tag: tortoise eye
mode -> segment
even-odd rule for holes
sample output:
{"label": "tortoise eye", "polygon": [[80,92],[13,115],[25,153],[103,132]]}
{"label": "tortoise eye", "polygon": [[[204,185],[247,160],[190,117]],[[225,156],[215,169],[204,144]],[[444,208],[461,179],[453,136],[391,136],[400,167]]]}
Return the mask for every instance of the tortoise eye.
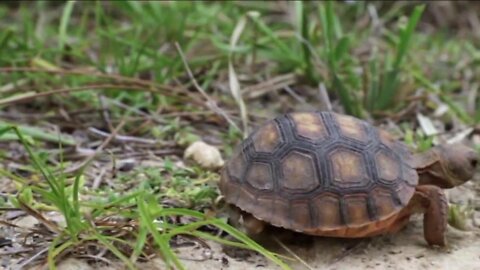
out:
{"label": "tortoise eye", "polygon": [[470,161],[470,163],[471,167],[475,168],[478,164],[478,159],[476,158],[472,158]]}

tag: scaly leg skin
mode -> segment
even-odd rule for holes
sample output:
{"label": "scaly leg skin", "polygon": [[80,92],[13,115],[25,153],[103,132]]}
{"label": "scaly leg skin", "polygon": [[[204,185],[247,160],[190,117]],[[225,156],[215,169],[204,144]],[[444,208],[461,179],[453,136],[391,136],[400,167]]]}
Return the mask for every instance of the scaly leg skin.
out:
{"label": "scaly leg skin", "polygon": [[260,234],[264,230],[266,226],[265,222],[259,220],[250,214],[243,211],[239,208],[233,205],[229,205],[228,210],[229,220],[232,225],[237,228],[243,227],[248,235],[255,235]]}
{"label": "scaly leg skin", "polygon": [[243,222],[243,226],[244,226],[246,230],[248,235],[256,235],[261,233],[265,228],[266,224],[262,221],[247,213],[242,213]]}
{"label": "scaly leg skin", "polygon": [[[249,214],[245,213],[239,208],[233,205],[229,205],[227,209],[228,209],[229,219],[231,225],[238,229],[244,228],[247,234],[251,237],[257,235],[254,233],[261,231],[263,223]],[[242,248],[226,245],[222,245],[222,249],[224,253],[231,257],[236,258],[245,258],[250,256],[253,254],[251,250],[247,250]],[[239,242],[240,241],[231,235],[229,233],[224,239],[235,242]]]}
{"label": "scaly leg skin", "polygon": [[413,200],[416,202],[424,214],[424,236],[429,245],[446,246],[446,240],[445,236],[447,225],[448,201],[442,189],[436,186],[430,185],[421,185],[417,187]]}
{"label": "scaly leg skin", "polygon": [[227,213],[229,217],[229,220],[230,224],[234,226],[235,228],[239,228],[241,226],[240,221],[241,216],[242,214],[240,208],[237,207],[233,205],[228,205],[226,209],[227,209]]}

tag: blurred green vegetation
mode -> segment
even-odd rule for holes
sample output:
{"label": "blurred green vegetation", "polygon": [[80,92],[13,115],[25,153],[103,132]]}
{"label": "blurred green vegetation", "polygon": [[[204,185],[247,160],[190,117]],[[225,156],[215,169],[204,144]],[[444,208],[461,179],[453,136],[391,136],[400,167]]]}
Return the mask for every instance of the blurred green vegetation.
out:
{"label": "blurred green vegetation", "polygon": [[[241,67],[242,74],[268,79],[273,75],[294,72],[299,78],[299,83],[313,86],[324,83],[333,99],[339,99],[347,113],[362,117],[389,112],[398,112],[409,103],[408,97],[420,88],[440,96],[462,120],[470,124],[479,122],[480,113],[465,112],[461,105],[466,97],[455,95],[466,72],[471,72],[473,79],[478,73],[478,40],[474,35],[458,37],[454,28],[428,24],[435,3],[417,5],[408,2],[384,3],[353,1],[347,3],[335,2],[187,2],[138,2],[134,1],[49,3],[44,1],[32,3],[22,2],[13,6],[0,5],[2,31],[0,37],[0,66],[31,66],[43,68],[90,68],[106,73],[113,73],[128,77],[139,77],[163,84],[185,82],[185,68],[173,44],[177,41],[188,57],[188,61],[201,86],[209,92],[216,92],[211,86],[226,70],[232,54],[234,66]],[[38,73],[0,73],[0,84],[19,82],[27,77],[30,85],[34,85],[35,91],[45,91],[56,85],[80,86],[93,81],[90,76],[54,76]],[[107,95],[139,108],[152,108],[173,99],[155,95],[148,99],[145,92],[108,90]],[[231,47],[230,38],[241,18],[246,18],[246,24],[236,45]],[[92,91],[71,94],[84,102],[96,102]],[[266,64],[266,68],[249,70],[243,67]],[[229,96],[219,95],[219,99],[229,101]],[[10,92],[2,98],[13,98]],[[185,110],[195,110],[186,106]]]}

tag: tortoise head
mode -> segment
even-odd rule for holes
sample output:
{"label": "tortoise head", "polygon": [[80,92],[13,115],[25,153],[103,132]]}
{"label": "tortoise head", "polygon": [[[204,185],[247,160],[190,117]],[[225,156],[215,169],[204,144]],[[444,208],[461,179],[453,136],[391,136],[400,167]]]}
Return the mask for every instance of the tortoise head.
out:
{"label": "tortoise head", "polygon": [[479,161],[477,152],[473,149],[459,143],[456,144],[442,145],[437,146],[424,153],[417,154],[414,158],[414,164],[419,174],[419,184],[430,184],[438,186],[442,188],[451,188],[462,184],[472,179]]}

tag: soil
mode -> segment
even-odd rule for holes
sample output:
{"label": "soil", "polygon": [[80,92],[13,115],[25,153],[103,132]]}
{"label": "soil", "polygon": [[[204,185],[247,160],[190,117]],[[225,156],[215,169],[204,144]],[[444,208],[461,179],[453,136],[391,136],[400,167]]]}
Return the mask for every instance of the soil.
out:
{"label": "soil", "polygon": [[[397,234],[365,239],[346,239],[314,237],[303,235],[295,235],[285,230],[283,235],[277,232],[264,234],[258,241],[271,250],[280,254],[291,257],[293,253],[303,260],[305,264],[295,261],[289,263],[293,269],[326,269],[330,270],[385,269],[407,270],[412,269],[450,269],[473,270],[480,269],[480,225],[477,221],[472,223],[469,230],[459,230],[449,225],[447,236],[449,246],[445,248],[437,248],[428,246],[423,237],[422,215],[412,216],[411,221],[407,227]],[[199,248],[188,248],[178,251],[186,269],[204,270],[211,269],[235,270],[240,269],[281,269],[264,258],[249,251],[228,248],[224,248],[216,243],[208,242],[211,248],[207,250]],[[478,203],[480,182],[476,182],[447,192],[451,201],[462,202],[474,200]],[[95,268],[79,261],[71,260],[64,262],[58,269],[63,270],[81,269],[86,270]],[[138,264],[142,270],[165,269],[163,262],[158,258],[146,263]],[[117,267],[94,267],[101,270],[120,269]],[[472,218],[480,217],[479,205]],[[279,237],[283,247],[277,243]],[[286,251],[284,247],[288,248],[290,252]],[[71,265],[78,265],[72,269]]]}
{"label": "soil", "polygon": [[[437,248],[428,246],[423,236],[423,220],[421,215],[413,216],[408,226],[397,234],[364,239],[349,239],[318,237],[309,236],[284,230],[271,230],[256,240],[265,247],[274,252],[290,258],[297,257],[304,262],[300,263],[298,259],[284,260],[294,269],[325,269],[329,270],[384,269],[408,270],[413,269],[445,269],[480,270],[480,174],[477,174],[473,180],[459,187],[445,191],[451,205],[468,205],[472,211],[467,212],[464,222],[454,227],[449,225],[447,235],[448,246],[444,248]],[[250,269],[281,269],[265,258],[251,251],[223,247],[217,243],[206,241],[209,248],[200,245],[176,249],[180,258],[186,269],[202,270],[213,269],[231,270]],[[68,258],[58,265],[58,270],[109,270],[126,269],[117,261],[114,266],[101,263],[94,265],[89,264],[83,259]],[[138,263],[138,268],[144,270],[167,269],[160,258],[155,258],[150,261]],[[31,228],[39,222],[34,218],[27,215],[13,221],[18,227]],[[0,236],[13,234],[15,228],[11,227],[0,226]],[[0,255],[0,265],[9,265],[2,262],[7,258]],[[47,269],[40,265],[28,269]],[[9,215],[16,215],[11,211]],[[464,226],[462,230],[457,228]]]}
{"label": "soil", "polygon": [[[294,269],[325,269],[329,270],[386,269],[406,270],[415,269],[445,269],[480,270],[480,174],[477,174],[473,180],[459,187],[445,191],[451,205],[459,205],[468,206],[473,210],[467,213],[460,226],[448,226],[447,238],[448,246],[444,248],[429,247],[423,236],[423,218],[420,214],[413,216],[408,226],[397,234],[364,239],[349,239],[318,237],[309,236],[284,230],[274,230],[262,235],[257,241],[265,247],[272,251],[292,259],[284,259]],[[209,249],[201,246],[185,247],[176,249],[180,258],[186,269],[202,270],[213,269],[231,270],[250,269],[281,269],[265,258],[251,251],[223,247],[215,242],[206,241]],[[60,263],[58,270],[109,270],[126,269],[120,264],[106,266],[105,262],[97,265],[89,265],[83,259],[68,258]],[[161,258],[155,258],[150,261],[138,263],[138,268],[144,270],[167,269]],[[37,223],[33,217],[27,216],[17,220],[16,225],[23,227],[30,227]],[[29,269],[47,269],[37,266]],[[457,228],[464,226],[462,230]]]}
{"label": "soil", "polygon": [[[315,238],[313,243],[288,245],[289,249],[306,262],[309,266],[296,262],[290,264],[293,269],[326,269],[330,270],[383,269],[407,270],[414,269],[452,269],[473,270],[480,269],[480,232],[461,232],[453,228],[449,228],[448,236],[449,242],[449,247],[445,249],[433,248],[427,246],[422,236],[422,221],[417,218],[404,230],[396,235],[360,240],[351,240],[327,238]],[[253,254],[243,254],[234,258],[226,255],[222,247],[214,243],[210,243],[211,248],[211,256],[207,259],[198,258],[191,252],[181,252],[193,257],[181,259],[187,269],[204,270],[215,269],[229,270],[252,269],[281,269],[263,257]],[[77,260],[67,260],[59,266],[58,270],[88,270],[96,268],[102,270],[122,269],[122,267],[99,267],[89,266]],[[140,269],[147,270],[165,269],[163,261],[159,259],[155,259],[147,263],[140,264]],[[273,248],[273,250],[288,256],[287,252],[279,247]]]}
{"label": "soil", "polygon": [[[480,269],[480,199],[480,186],[479,175],[476,175],[475,179],[459,187],[446,191],[449,201],[458,205],[469,205],[476,210],[465,219],[466,229],[462,231],[449,225],[447,235],[448,246],[444,248],[437,248],[428,246],[423,236],[423,217],[419,215],[414,215],[407,227],[397,234],[365,239],[346,239],[317,237],[274,231],[257,240],[266,247],[273,251],[291,257],[293,253],[306,263],[289,262],[293,269],[327,269],[331,270],[358,269],[396,269],[400,270],[419,269],[451,269],[474,270]],[[212,245],[212,255],[210,259],[200,263],[184,260],[188,269],[281,269],[257,255],[234,252],[234,259],[230,251],[225,256],[225,250],[216,245]],[[289,253],[274,240],[279,238],[290,251]],[[228,259],[228,266],[224,263]]]}

